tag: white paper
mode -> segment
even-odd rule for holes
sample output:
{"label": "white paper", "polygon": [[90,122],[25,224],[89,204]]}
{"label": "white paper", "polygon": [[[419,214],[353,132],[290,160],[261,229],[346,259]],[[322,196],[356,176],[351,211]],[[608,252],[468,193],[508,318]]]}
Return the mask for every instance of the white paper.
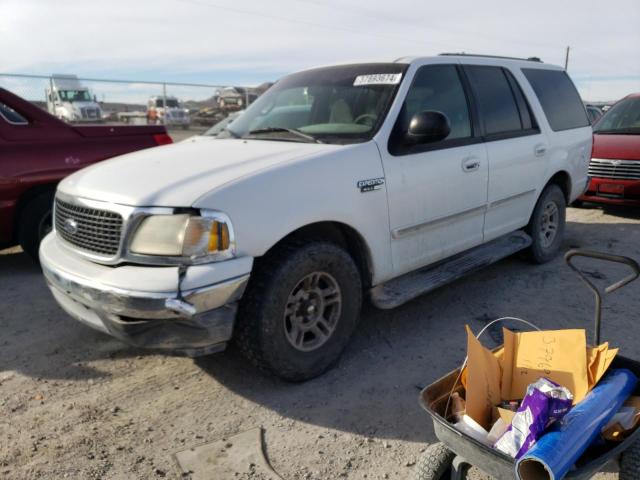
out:
{"label": "white paper", "polygon": [[353,84],[354,86],[377,85],[394,85],[399,84],[402,77],[402,73],[384,73],[382,74],[378,74],[360,75],[356,77]]}

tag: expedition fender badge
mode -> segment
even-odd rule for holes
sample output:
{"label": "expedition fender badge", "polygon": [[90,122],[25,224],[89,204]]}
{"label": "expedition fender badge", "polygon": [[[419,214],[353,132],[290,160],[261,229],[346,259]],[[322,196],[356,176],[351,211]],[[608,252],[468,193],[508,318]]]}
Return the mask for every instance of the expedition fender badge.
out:
{"label": "expedition fender badge", "polygon": [[362,193],[381,189],[381,186],[386,182],[384,177],[379,178],[361,180],[357,182],[357,188],[359,188]]}

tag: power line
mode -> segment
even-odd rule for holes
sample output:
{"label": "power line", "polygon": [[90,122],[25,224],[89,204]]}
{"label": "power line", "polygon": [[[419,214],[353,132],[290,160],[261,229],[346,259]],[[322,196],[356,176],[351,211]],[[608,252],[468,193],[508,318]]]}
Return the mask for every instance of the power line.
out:
{"label": "power line", "polygon": [[[279,21],[294,24],[299,26],[302,25],[311,26],[327,30],[341,31],[368,37],[376,37],[389,40],[401,41],[408,44],[410,42],[414,47],[416,44],[415,39],[408,40],[406,37],[402,37],[390,35],[375,33],[368,31],[363,31],[337,25],[331,25],[314,22],[288,17],[280,16],[269,13],[259,12],[231,7],[211,2],[207,2],[199,0],[173,0],[177,2],[184,2],[211,8],[213,8],[240,14],[263,18],[270,18]],[[430,42],[428,47],[432,48],[439,43],[434,43]],[[446,44],[439,44],[442,48],[447,49]],[[419,42],[421,44],[427,47],[427,43]]]}
{"label": "power line", "polygon": [[[498,42],[502,43],[507,42],[510,44],[518,44],[529,47],[537,47],[555,49],[559,46],[555,43],[544,43],[521,40],[514,38],[505,38],[504,36],[490,35],[483,33],[473,32],[467,29],[457,28],[453,25],[449,24],[445,27],[441,28],[433,26],[418,25],[414,23],[407,23],[406,21],[392,18],[385,16],[385,13],[379,11],[367,10],[360,7],[355,8],[340,4],[340,9],[349,11],[372,18],[405,26],[409,26],[414,29],[425,31],[430,31],[441,32],[449,34],[454,33],[463,33],[471,35],[476,38],[483,38],[492,42]],[[305,3],[319,7],[327,7],[323,0],[297,0],[295,1]]]}
{"label": "power line", "polygon": [[[269,18],[281,22],[293,24],[299,26],[304,25],[326,30],[346,32],[369,38],[374,37],[409,44],[413,47],[417,45],[426,47],[433,51],[434,47],[443,50],[451,50],[453,46],[449,43],[416,41],[413,35],[410,40],[405,37],[383,34],[379,32],[364,31],[342,26],[309,21],[296,18],[229,6],[223,4],[201,0],[175,0],[173,1],[188,3],[201,6],[259,18]],[[554,50],[560,49],[557,44],[533,42],[487,35],[453,27],[449,28],[425,27],[410,24],[413,29],[425,31],[431,30],[449,33],[454,32],[462,32],[494,42],[525,45]],[[343,5],[339,8],[350,10],[354,12],[384,21],[399,24],[404,24],[400,21],[386,17],[382,13],[360,8],[347,7]],[[609,59],[596,55],[590,51],[586,50],[581,52],[600,62],[619,68],[628,68],[628,66],[613,62]],[[296,0],[322,8],[326,5],[317,1],[311,0]],[[453,48],[463,51],[472,51],[475,49],[461,45]]]}

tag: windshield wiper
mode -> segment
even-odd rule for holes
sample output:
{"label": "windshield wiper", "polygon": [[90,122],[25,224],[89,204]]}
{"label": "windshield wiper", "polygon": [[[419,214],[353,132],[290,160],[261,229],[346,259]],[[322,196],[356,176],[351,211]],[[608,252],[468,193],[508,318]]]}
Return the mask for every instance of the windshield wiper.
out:
{"label": "windshield wiper", "polygon": [[267,128],[256,129],[249,131],[247,135],[255,135],[273,133],[280,133],[284,132],[292,134],[309,142],[318,143],[324,143],[316,138],[310,135],[304,133],[299,130],[290,128],[278,127],[271,127]]}

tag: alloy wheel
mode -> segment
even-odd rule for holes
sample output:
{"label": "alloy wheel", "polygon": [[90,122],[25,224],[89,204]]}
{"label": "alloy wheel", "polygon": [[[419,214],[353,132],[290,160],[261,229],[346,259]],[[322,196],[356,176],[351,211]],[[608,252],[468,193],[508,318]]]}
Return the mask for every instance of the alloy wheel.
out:
{"label": "alloy wheel", "polygon": [[284,327],[287,340],[296,350],[308,352],[318,349],[327,342],[334,332],[341,314],[342,306],[342,295],[339,285],[333,276],[325,272],[314,272],[307,275],[299,281],[288,296],[284,314]]}

